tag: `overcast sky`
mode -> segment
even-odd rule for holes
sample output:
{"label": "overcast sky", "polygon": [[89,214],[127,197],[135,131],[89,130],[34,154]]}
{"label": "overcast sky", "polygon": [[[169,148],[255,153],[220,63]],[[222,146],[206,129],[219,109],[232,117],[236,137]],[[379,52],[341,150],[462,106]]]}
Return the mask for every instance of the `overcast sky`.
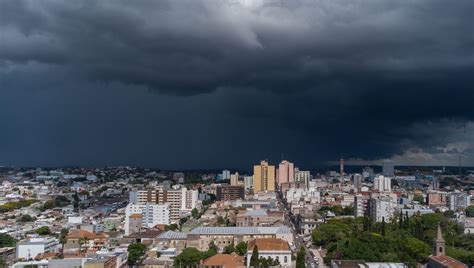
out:
{"label": "overcast sky", "polygon": [[460,155],[465,166],[474,164],[474,0],[414,0],[333,0],[283,1],[242,0],[204,1],[199,0],[119,1],[0,0],[0,165],[35,166],[82,165],[86,166],[133,165],[161,168],[247,168],[260,159],[280,160],[282,154],[302,167],[311,168],[344,157],[351,163],[377,163],[380,159],[391,158],[398,164],[429,165],[457,165]]}

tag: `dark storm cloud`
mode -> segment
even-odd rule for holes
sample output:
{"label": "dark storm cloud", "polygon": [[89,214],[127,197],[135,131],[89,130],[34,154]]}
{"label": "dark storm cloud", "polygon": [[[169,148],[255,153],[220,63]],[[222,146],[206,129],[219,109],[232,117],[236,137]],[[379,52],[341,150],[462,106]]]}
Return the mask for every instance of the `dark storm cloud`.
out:
{"label": "dark storm cloud", "polygon": [[[471,121],[474,117],[473,100],[474,35],[473,24],[474,1],[462,0],[449,3],[440,0],[400,1],[135,1],[1,1],[1,33],[0,60],[4,86],[29,88],[39,84],[44,88],[70,87],[98,85],[118,82],[131,91],[144,87],[164,95],[199,100],[200,94],[207,93],[215,100],[202,109],[212,111],[203,127],[210,127],[217,123],[227,130],[226,122],[232,122],[229,131],[253,131],[253,136],[231,140],[239,144],[250,143],[249,148],[265,139],[270,139],[269,144],[258,149],[258,153],[277,155],[283,150],[307,165],[337,157],[341,154],[371,158],[387,157],[419,145],[426,149],[440,145],[445,146],[451,141],[441,140],[437,134],[421,138],[413,130],[418,123],[435,122],[446,127],[445,121]],[[192,116],[183,114],[169,117],[166,121],[180,120],[186,125]],[[209,148],[218,144],[212,139],[204,137],[198,141]],[[28,82],[18,77],[31,77],[37,82]],[[239,159],[230,157],[228,165]],[[202,153],[209,154],[213,151],[203,149]],[[271,147],[279,143],[283,148]],[[216,159],[208,159],[211,166]]]}

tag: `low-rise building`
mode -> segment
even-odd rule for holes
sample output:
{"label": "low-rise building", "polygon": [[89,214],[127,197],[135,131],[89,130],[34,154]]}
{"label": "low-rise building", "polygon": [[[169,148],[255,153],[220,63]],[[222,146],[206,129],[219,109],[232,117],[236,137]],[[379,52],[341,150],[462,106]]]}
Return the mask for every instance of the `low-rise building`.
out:
{"label": "low-rise building", "polygon": [[64,245],[64,252],[75,252],[75,253],[91,251],[96,251],[107,245],[107,241],[108,235],[104,233],[93,233],[83,230],[72,230],[66,237],[66,242]]}
{"label": "low-rise building", "polygon": [[28,260],[33,259],[39,254],[51,252],[57,252],[59,249],[59,243],[56,238],[48,237],[32,237],[25,240],[21,241],[16,244],[16,259],[23,259]]}
{"label": "low-rise building", "polygon": [[276,260],[280,263],[280,267],[287,268],[292,267],[292,262],[291,257],[292,253],[289,247],[288,242],[282,239],[276,238],[257,238],[249,241],[247,251],[247,267],[250,267],[250,264],[252,253],[255,247],[257,247],[258,251],[259,258],[270,258]]}
{"label": "low-rise building", "polygon": [[277,227],[198,227],[190,231],[187,236],[187,247],[194,247],[202,251],[208,250],[211,242],[212,242],[221,250],[227,246],[232,244],[235,245],[242,241],[247,242],[255,238],[280,238],[289,242],[289,243],[293,243],[293,234],[290,228],[286,226],[281,226]]}
{"label": "low-rise building", "polygon": [[271,226],[276,223],[284,221],[284,216],[283,212],[277,211],[272,211],[261,209],[256,210],[244,210],[239,213],[236,218],[236,226]]}
{"label": "low-rise building", "polygon": [[217,267],[234,268],[244,268],[245,266],[244,257],[240,256],[235,253],[231,253],[233,254],[217,254],[202,261],[202,262],[200,266],[202,268],[213,268]]}

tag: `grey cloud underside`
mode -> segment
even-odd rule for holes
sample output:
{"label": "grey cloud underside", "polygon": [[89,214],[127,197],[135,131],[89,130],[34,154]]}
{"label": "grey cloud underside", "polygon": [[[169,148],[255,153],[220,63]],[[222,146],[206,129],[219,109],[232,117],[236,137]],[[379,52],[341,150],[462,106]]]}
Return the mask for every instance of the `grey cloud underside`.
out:
{"label": "grey cloud underside", "polygon": [[[441,120],[470,121],[474,118],[473,100],[474,35],[473,24],[474,1],[460,0],[449,4],[444,1],[198,1],[6,1],[2,1],[0,61],[6,81],[13,88],[21,82],[15,81],[17,72],[44,73],[44,79],[57,80],[51,70],[70,79],[71,83],[88,85],[96,83],[120,83],[134,90],[142,86],[163,95],[195,98],[204,93],[217,95],[226,105],[209,104],[211,111],[245,122],[259,120],[270,122],[266,127],[275,131],[291,130],[296,138],[309,144],[307,150],[300,153],[302,159],[318,153],[334,157],[342,153],[370,158],[385,157],[404,149],[400,144],[420,144],[424,147],[447,143],[435,135],[421,138],[411,131],[413,125],[430,121],[445,125]],[[275,142],[289,136],[275,135]],[[255,133],[257,140],[266,138]],[[279,148],[269,148],[276,154]]]}

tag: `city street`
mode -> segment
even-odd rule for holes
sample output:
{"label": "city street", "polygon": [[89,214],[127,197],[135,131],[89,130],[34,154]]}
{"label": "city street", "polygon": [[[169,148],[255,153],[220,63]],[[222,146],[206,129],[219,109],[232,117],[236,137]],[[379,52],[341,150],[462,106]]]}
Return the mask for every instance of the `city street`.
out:
{"label": "city street", "polygon": [[291,228],[293,232],[295,245],[293,249],[296,255],[302,245],[306,251],[305,261],[306,263],[306,267],[325,267],[324,264],[323,259],[320,254],[318,250],[314,248],[311,242],[311,239],[304,241],[304,236],[299,234],[298,230],[291,212],[285,204],[282,199],[281,195],[277,195],[278,199],[278,205],[284,213],[285,217],[285,224]]}

